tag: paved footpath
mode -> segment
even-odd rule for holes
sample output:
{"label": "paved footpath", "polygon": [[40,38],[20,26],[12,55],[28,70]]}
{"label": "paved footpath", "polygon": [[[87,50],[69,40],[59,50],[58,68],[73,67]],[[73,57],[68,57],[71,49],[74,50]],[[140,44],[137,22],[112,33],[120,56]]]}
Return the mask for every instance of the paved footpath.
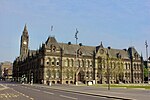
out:
{"label": "paved footpath", "polygon": [[67,85],[54,85],[50,86],[42,85],[34,84],[33,86],[49,88],[61,90],[70,92],[74,92],[78,93],[91,95],[98,96],[106,97],[111,98],[117,99],[132,100],[150,100],[150,90],[140,89],[134,89],[118,88],[112,88],[109,90],[107,90],[107,88],[100,87],[88,86],[83,86]]}
{"label": "paved footpath", "polygon": [[27,96],[20,93],[19,92],[14,90],[14,89],[4,86],[6,85],[0,84],[0,100],[34,100],[31,98],[25,97]]}

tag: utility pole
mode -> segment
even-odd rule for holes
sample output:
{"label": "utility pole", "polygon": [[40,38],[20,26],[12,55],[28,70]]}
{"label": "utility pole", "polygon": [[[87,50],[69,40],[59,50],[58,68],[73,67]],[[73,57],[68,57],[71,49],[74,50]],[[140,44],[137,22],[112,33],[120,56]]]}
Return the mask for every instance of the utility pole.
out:
{"label": "utility pole", "polygon": [[148,59],[148,47],[147,40],[145,41],[146,51],[146,62],[148,73],[148,84],[149,82],[149,72]]}
{"label": "utility pole", "polygon": [[[77,42],[78,39],[77,35],[78,33],[78,31],[76,27],[75,40],[76,38],[76,47],[77,45],[78,40]],[[77,49],[79,48],[76,48],[76,52],[75,63],[75,67],[77,67]],[[78,73],[75,74],[76,82],[75,84],[78,85],[77,79],[78,81],[77,74]]]}

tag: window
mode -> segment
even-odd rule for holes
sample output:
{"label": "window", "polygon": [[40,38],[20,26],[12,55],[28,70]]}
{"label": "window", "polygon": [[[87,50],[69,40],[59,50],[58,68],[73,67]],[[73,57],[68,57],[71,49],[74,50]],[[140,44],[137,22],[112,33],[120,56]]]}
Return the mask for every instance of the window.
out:
{"label": "window", "polygon": [[55,61],[52,61],[52,65],[53,67],[55,63],[53,62]]}
{"label": "window", "polygon": [[70,62],[72,63],[70,64],[72,68],[74,64],[73,65],[73,60],[72,58]]}
{"label": "window", "polygon": [[59,66],[59,61],[58,62],[57,60],[56,65]]}
{"label": "window", "polygon": [[90,67],[90,61],[89,60],[87,61],[88,67]]}
{"label": "window", "polygon": [[82,67],[84,67],[84,60],[82,60]]}
{"label": "window", "polygon": [[127,64],[126,62],[125,65],[125,69],[128,69]]}
{"label": "window", "polygon": [[54,57],[51,62],[52,66],[55,66],[55,63],[56,61]]}
{"label": "window", "polygon": [[52,45],[50,46],[51,50],[50,48],[51,52],[55,52],[56,50],[56,46]]}
{"label": "window", "polygon": [[68,61],[66,63],[68,68],[69,66],[69,59],[65,60]]}

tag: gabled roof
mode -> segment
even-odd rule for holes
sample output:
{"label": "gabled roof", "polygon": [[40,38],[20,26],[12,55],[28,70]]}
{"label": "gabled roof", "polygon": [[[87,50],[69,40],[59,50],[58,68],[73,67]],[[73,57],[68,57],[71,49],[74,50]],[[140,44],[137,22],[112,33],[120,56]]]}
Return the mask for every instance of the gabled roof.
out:
{"label": "gabled roof", "polygon": [[45,43],[47,47],[51,47],[49,46],[54,45],[57,47],[59,47],[57,40],[56,41],[55,37],[52,37],[50,35]]}

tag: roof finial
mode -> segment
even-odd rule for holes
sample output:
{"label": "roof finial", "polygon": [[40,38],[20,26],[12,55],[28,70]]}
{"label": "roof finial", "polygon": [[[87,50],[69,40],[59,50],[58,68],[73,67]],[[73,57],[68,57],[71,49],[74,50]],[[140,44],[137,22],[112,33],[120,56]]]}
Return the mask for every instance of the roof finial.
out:
{"label": "roof finial", "polygon": [[100,48],[101,46],[103,49],[103,44],[101,40]]}
{"label": "roof finial", "polygon": [[27,29],[27,26],[26,23],[24,29]]}

